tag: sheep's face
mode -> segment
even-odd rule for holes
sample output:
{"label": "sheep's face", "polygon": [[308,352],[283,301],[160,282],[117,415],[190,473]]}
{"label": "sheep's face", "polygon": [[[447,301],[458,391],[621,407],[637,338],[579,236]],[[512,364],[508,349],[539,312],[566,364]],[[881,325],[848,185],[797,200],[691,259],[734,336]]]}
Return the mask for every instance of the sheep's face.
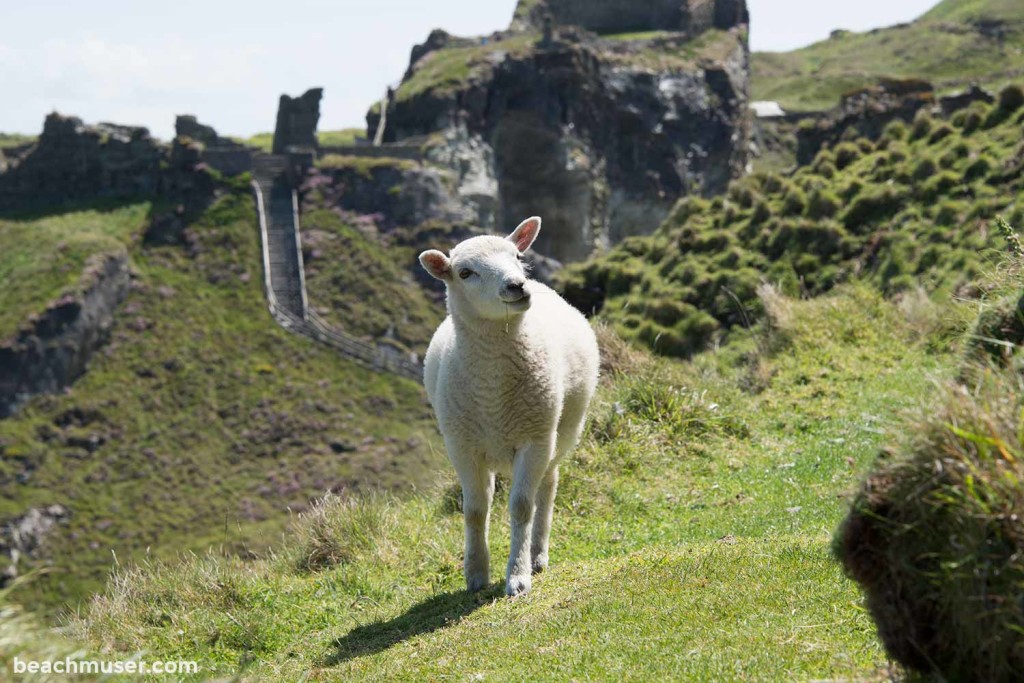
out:
{"label": "sheep's face", "polygon": [[437,250],[424,251],[418,258],[428,273],[446,283],[450,305],[475,317],[498,320],[525,312],[530,306],[531,292],[522,258],[537,236],[542,222],[538,216],[526,220],[507,238],[484,236],[472,238],[457,245],[448,256]]}

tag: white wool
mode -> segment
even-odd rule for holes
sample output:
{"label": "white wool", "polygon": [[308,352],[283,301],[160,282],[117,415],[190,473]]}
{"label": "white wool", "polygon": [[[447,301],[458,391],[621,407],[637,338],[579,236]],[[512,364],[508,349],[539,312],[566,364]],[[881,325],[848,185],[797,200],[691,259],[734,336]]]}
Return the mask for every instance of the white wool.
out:
{"label": "white wool", "polygon": [[426,270],[446,283],[449,315],[434,334],[425,358],[425,388],[436,414],[449,456],[462,483],[466,533],[465,573],[469,590],[481,589],[489,583],[488,520],[495,472],[512,474],[509,504],[513,543],[506,574],[506,594],[516,595],[530,591],[531,573],[543,570],[548,564],[548,538],[559,463],[577,443],[597,383],[599,360],[596,338],[586,318],[546,285],[527,279],[520,259],[540,229],[540,218],[526,220],[508,238],[476,237],[457,245],[448,256],[433,250],[419,256]]}

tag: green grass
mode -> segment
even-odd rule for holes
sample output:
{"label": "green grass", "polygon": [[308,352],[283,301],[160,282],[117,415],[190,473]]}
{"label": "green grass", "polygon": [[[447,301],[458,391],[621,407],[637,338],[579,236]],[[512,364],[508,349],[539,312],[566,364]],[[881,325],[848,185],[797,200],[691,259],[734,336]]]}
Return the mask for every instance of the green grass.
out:
{"label": "green grass", "polygon": [[336,169],[354,170],[366,179],[370,179],[376,169],[393,168],[400,170],[408,170],[417,168],[418,164],[413,160],[388,157],[369,157],[344,155],[331,153],[319,158],[316,162],[317,167],[327,170]]}
{"label": "green grass", "polygon": [[43,218],[20,220],[0,218],[0,287],[3,291],[3,304],[0,308],[0,340],[7,340],[25,323],[30,315],[42,312],[48,304],[64,296],[78,294],[88,279],[83,273],[89,263],[98,261],[108,254],[124,254],[128,245],[135,241],[146,223],[150,204],[142,203],[114,209],[77,211]]}
{"label": "green grass", "polygon": [[[846,499],[901,410],[918,402],[934,373],[945,372],[953,357],[931,351],[898,308],[862,286],[808,302],[775,299],[772,332],[757,331],[689,364],[647,359],[624,375],[610,374],[600,389],[584,441],[564,468],[553,528],[552,568],[537,578],[532,594],[512,601],[501,596],[500,579],[480,597],[463,593],[461,570],[462,521],[451,505],[452,492],[428,490],[401,502],[387,497],[331,506],[329,516],[296,521],[297,527],[320,531],[289,534],[274,552],[252,562],[214,556],[189,557],[179,564],[152,563],[125,571],[75,624],[79,638],[113,652],[144,649],[155,657],[197,659],[209,676],[244,669],[254,679],[291,680],[308,673],[316,680],[484,678],[576,679],[793,680],[873,677],[886,663],[856,590],[829,556],[830,533],[847,507]],[[500,574],[508,548],[507,516],[500,487],[492,527],[492,578]],[[309,566],[306,557],[335,558]],[[751,391],[752,373],[765,380]]]}
{"label": "green grass", "polygon": [[530,52],[539,38],[538,34],[526,33],[513,36],[500,41],[466,47],[453,47],[432,52],[420,61],[410,78],[403,81],[396,93],[396,101],[408,100],[428,91],[441,93],[457,89],[473,79],[484,78],[493,68],[489,60],[496,53],[505,53],[515,56],[521,56]]}
{"label": "green grass", "polygon": [[697,352],[723,334],[755,321],[762,311],[755,291],[762,281],[777,283],[789,295],[817,295],[855,277],[867,278],[891,296],[921,287],[944,296],[966,293],[1005,248],[993,221],[1000,212],[1016,225],[1024,215],[1017,198],[1024,187],[1024,150],[1019,139],[1024,107],[1013,110],[977,104],[945,121],[922,115],[912,125],[894,124],[877,143],[861,139],[821,151],[813,162],[789,176],[756,174],[735,182],[726,195],[711,199],[683,198],[654,236],[629,238],[595,260],[567,267],[560,276],[563,290],[582,310],[600,309],[624,337],[643,342],[661,354],[683,356]]}
{"label": "green grass", "polygon": [[[321,209],[304,214],[302,227],[306,268],[306,279],[310,305],[331,323],[351,334],[377,339],[389,336],[422,356],[433,332],[443,317],[443,307],[429,300],[422,288],[413,281],[411,269],[418,266],[415,250],[410,247],[391,246],[385,251],[378,240],[368,237],[328,209]],[[366,273],[373,273],[372,279],[366,277]]]}
{"label": "green grass", "polygon": [[[323,146],[346,146],[355,144],[357,138],[366,138],[366,131],[362,128],[346,128],[337,130],[325,131],[318,131],[318,143]],[[258,148],[267,153],[271,152],[273,145],[273,132],[262,132],[247,138],[234,138],[237,142]]]}
{"label": "green grass", "polygon": [[18,146],[35,141],[36,136],[13,133],[4,133],[0,132],[0,154],[6,148]]}
{"label": "green grass", "polygon": [[[932,81],[940,92],[958,90],[977,82],[997,90],[1012,81],[1019,80],[1024,70],[1024,53],[1018,48],[1024,40],[1024,6],[1013,0],[945,0],[912,24],[864,33],[847,32],[804,48],[784,53],[753,53],[751,60],[753,100],[778,100],[786,110],[823,110],[836,106],[842,93],[874,84],[880,77],[923,78]],[[1001,39],[984,36],[969,24],[980,19],[1006,22],[1006,35]]]}
{"label": "green grass", "polygon": [[319,144],[323,146],[347,146],[355,144],[358,138],[366,138],[366,132],[365,128],[348,128],[344,129],[331,131],[318,131],[318,138]]}
{"label": "green grass", "polygon": [[[297,510],[328,488],[373,485],[404,488],[430,479],[441,455],[431,448],[435,431],[417,383],[370,372],[342,359],[336,352],[280,329],[268,315],[262,287],[261,256],[251,195],[244,182],[222,188],[223,195],[190,229],[190,247],[146,247],[134,242],[119,247],[129,250],[134,275],[130,294],[118,313],[110,342],[90,363],[89,371],[64,395],[34,398],[18,415],[0,422],[0,519],[19,514],[30,506],[60,502],[71,510],[70,522],[53,535],[44,562],[51,570],[15,593],[19,601],[50,609],[76,601],[101,586],[116,556],[121,562],[145,556],[170,557],[182,550],[219,546],[226,554],[266,544],[283,527],[289,506]],[[144,207],[128,207],[111,215],[133,218],[120,228],[102,214],[78,214],[33,223],[75,230],[84,215],[102,229],[124,236]],[[5,261],[15,249],[35,255],[38,241],[22,237],[4,256]],[[11,302],[28,311],[27,300]]]}

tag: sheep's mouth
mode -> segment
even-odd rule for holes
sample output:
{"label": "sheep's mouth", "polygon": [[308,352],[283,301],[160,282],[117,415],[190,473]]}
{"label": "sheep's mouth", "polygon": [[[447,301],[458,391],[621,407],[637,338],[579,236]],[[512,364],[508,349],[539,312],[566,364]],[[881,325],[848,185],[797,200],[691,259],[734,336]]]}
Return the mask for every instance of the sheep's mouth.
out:
{"label": "sheep's mouth", "polygon": [[531,297],[529,294],[525,294],[518,299],[510,300],[502,299],[502,301],[509,309],[517,311],[526,310],[530,305],[531,301]]}

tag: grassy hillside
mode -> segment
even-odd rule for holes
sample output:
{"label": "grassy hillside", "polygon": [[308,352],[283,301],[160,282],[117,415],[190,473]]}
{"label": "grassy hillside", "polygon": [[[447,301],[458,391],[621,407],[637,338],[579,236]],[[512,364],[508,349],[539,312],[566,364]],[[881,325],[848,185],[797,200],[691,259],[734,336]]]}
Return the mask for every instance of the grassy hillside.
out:
{"label": "grassy hillside", "polygon": [[[76,623],[78,636],[113,653],[145,649],[155,657],[197,659],[207,675],[245,669],[251,680],[354,680],[521,679],[754,680],[867,679],[886,664],[855,588],[829,556],[829,535],[846,507],[846,500],[899,411],[928,390],[929,377],[951,365],[951,357],[925,342],[925,329],[863,286],[804,303],[765,292],[773,323],[689,364],[650,359],[603,333],[605,360],[618,369],[606,373],[583,444],[565,467],[554,520],[552,568],[537,578],[532,594],[516,600],[503,599],[500,579],[480,597],[464,594],[461,572],[462,523],[453,491],[426,492],[402,503],[384,497],[334,500],[323,513],[301,520],[275,552],[251,563],[212,556],[187,558],[183,565],[150,564],[125,571]],[[508,545],[507,515],[499,493],[492,526],[493,578],[500,574]]]}
{"label": "grassy hillside", "polygon": [[997,106],[975,105],[946,121],[921,115],[910,126],[895,122],[876,144],[862,138],[822,151],[812,163],[788,177],[761,173],[736,182],[724,197],[683,199],[653,237],[631,237],[597,260],[568,267],[561,276],[567,295],[583,309],[599,308],[625,337],[643,342],[664,355],[686,355],[699,350],[729,329],[747,325],[762,312],[754,291],[762,280],[777,283],[788,295],[817,295],[853,278],[864,278],[891,295],[921,286],[932,292],[970,294],[972,282],[990,266],[995,250],[1004,247],[990,220],[1000,212],[1017,225],[1024,214],[1018,198],[1024,186],[1024,149],[1020,132],[1024,119],[1024,93],[1017,87],[1006,90]]}
{"label": "grassy hillside", "polygon": [[88,263],[100,260],[107,254],[125,252],[127,244],[134,240],[143,230],[150,206],[146,203],[100,210],[77,211],[33,220],[6,220],[0,217],[0,281],[3,285],[2,304],[0,308],[0,340],[7,340],[25,323],[30,314],[41,312],[48,303],[75,292],[82,286],[83,271]]}
{"label": "grassy hillside", "polygon": [[945,0],[919,19],[909,24],[862,33],[840,32],[829,39],[798,50],[782,53],[753,53],[751,61],[753,99],[758,100],[778,100],[786,110],[823,110],[835,106],[842,93],[875,83],[879,77],[919,77],[933,81],[940,91],[958,90],[975,82],[997,90],[1012,81],[1020,81],[1024,71],[1024,5],[1016,0]]}
{"label": "grassy hillside", "polygon": [[[331,323],[349,333],[373,339],[392,338],[411,350],[423,354],[433,332],[444,317],[444,307],[433,302],[411,276],[409,264],[417,264],[415,250],[410,247],[392,246],[384,250],[380,242],[347,223],[330,209],[320,209],[306,213],[303,217],[302,233],[307,285],[310,305]],[[367,278],[366,273],[373,273],[373,278]]]}
{"label": "grassy hillside", "polygon": [[[43,231],[46,240],[19,239],[7,243],[2,262],[33,261],[52,238],[84,228],[106,235],[129,251],[134,272],[130,294],[117,315],[111,343],[94,358],[87,373],[65,395],[36,398],[14,417],[0,421],[0,519],[20,513],[30,506],[60,502],[72,510],[69,524],[53,534],[48,554],[53,569],[15,593],[19,601],[54,606],[99,588],[116,555],[120,562],[145,554],[168,558],[185,549],[203,550],[213,543],[231,553],[275,539],[288,513],[330,488],[378,485],[407,489],[412,483],[432,480],[442,456],[433,447],[434,429],[420,388],[414,383],[365,371],[326,348],[281,330],[268,315],[262,289],[261,256],[251,195],[244,181],[222,188],[222,197],[188,230],[189,247],[145,247],[131,238],[145,207],[127,207],[109,213],[89,212],[25,223],[5,221],[3,234]],[[19,310],[28,311],[51,295],[5,282],[4,293]],[[73,282],[71,262],[61,261],[57,270]],[[56,280],[47,291],[55,295],[65,282]]]}

